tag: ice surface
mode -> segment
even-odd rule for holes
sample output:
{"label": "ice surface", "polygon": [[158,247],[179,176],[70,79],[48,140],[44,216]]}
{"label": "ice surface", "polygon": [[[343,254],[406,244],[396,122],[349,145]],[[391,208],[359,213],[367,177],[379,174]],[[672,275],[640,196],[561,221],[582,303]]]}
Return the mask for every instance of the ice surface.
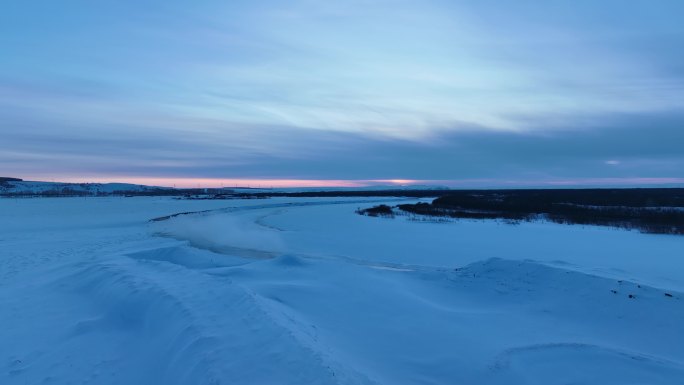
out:
{"label": "ice surface", "polygon": [[[684,378],[684,306],[682,302],[684,283],[684,237],[649,235],[610,229],[537,223],[512,226],[491,222],[438,223],[366,217],[354,214],[358,201],[322,198],[218,201],[195,201],[155,198],[87,198],[0,199],[0,380],[0,384],[540,384],[681,384]],[[220,210],[155,222],[147,220],[178,212]]]}

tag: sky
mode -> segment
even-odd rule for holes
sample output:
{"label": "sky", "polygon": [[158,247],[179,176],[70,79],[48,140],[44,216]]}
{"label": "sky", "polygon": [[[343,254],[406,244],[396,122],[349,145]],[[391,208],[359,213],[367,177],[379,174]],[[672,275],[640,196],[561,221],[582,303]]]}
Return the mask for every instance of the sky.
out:
{"label": "sky", "polygon": [[210,186],[240,184],[284,186],[297,185],[437,184],[458,187],[620,185],[684,185],[684,1],[674,0],[431,1],[354,0],[339,2],[300,0],[285,1],[73,0],[52,1],[6,0],[0,13],[0,176],[13,176],[31,180],[114,181],[186,186]]}

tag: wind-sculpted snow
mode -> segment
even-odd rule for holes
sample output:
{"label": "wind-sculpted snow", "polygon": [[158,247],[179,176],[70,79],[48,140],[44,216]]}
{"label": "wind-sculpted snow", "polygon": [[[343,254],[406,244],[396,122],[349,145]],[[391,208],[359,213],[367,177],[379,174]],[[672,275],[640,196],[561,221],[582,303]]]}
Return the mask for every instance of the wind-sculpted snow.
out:
{"label": "wind-sculpted snow", "polygon": [[[512,237],[548,236],[556,231],[537,226],[506,227],[473,223],[459,225],[376,219],[354,215],[357,203],[279,201],[269,202],[230,201],[231,209],[210,201],[136,200],[61,200],[67,207],[45,211],[45,202],[0,201],[1,213],[14,220],[0,222],[3,249],[0,261],[0,384],[496,384],[678,384],[684,376],[684,295],[676,284],[647,285],[645,279],[632,280],[633,271],[600,269],[595,266],[630,267],[616,262],[620,255],[609,255],[600,263],[590,264],[599,254],[571,259],[574,248],[553,256],[539,254],[548,249],[514,241]],[[679,243],[653,242],[644,234],[618,233],[632,248],[652,250],[641,264],[646,265],[659,257],[666,258]],[[616,239],[606,233],[588,229],[567,233],[576,242],[591,242],[600,250]],[[152,218],[207,210],[211,211],[148,222]],[[71,213],[61,229],[55,216],[63,216]],[[476,236],[482,230],[490,231],[487,237]],[[470,244],[458,235],[469,236]]]}
{"label": "wind-sculpted snow", "polygon": [[[324,350],[333,351],[335,356],[380,383],[473,383],[496,384],[525,383],[566,384],[572,379],[578,383],[627,383],[633,379],[650,384],[669,384],[684,373],[681,363],[684,356],[684,349],[679,343],[683,335],[677,320],[684,316],[680,293],[668,298],[662,290],[545,266],[530,262],[519,262],[493,259],[456,270],[439,269],[414,271],[380,270],[340,261],[287,256],[238,267],[221,269],[220,274],[255,289],[275,311],[282,312],[294,328],[301,329]],[[578,343],[593,345],[592,349],[576,349],[567,355],[574,360],[566,363],[552,351],[548,360],[544,361],[542,352],[531,358],[520,352],[532,346],[564,346]],[[549,374],[534,368],[536,362],[545,362],[558,368]],[[612,381],[594,382],[594,369],[604,374],[596,378],[607,379],[605,373],[612,373]],[[586,368],[585,372],[576,373],[575,366]],[[597,353],[608,357],[604,360],[596,360]]]}
{"label": "wind-sculpted snow", "polygon": [[573,343],[551,343],[517,347],[504,352],[497,361],[494,367],[496,375],[518,383],[545,385],[551,383],[549,380],[562,374],[563,381],[570,384],[579,383],[614,384],[674,384],[677,379],[684,378],[684,367],[679,363],[645,355],[638,353],[589,344]]}
{"label": "wind-sculpted snow", "polygon": [[179,217],[165,223],[159,232],[167,236],[174,237],[189,241],[193,246],[227,254],[242,251],[243,255],[251,252],[251,256],[264,258],[276,256],[272,251],[282,249],[282,242],[276,231],[264,231],[253,224],[243,223],[230,216],[222,216],[214,215],[205,217],[199,224],[195,218],[187,216]]}

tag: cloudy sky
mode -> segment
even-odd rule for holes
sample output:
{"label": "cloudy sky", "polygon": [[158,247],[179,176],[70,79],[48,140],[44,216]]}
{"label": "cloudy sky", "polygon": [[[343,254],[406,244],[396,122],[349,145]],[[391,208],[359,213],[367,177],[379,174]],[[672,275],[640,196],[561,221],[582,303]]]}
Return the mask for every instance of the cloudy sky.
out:
{"label": "cloudy sky", "polygon": [[684,184],[684,2],[677,0],[434,1],[430,0],[270,1],[80,0],[43,1],[6,0],[0,13],[0,175],[47,180],[90,181],[126,181],[181,185],[258,184],[360,184],[391,180],[469,186],[575,185],[669,185]]}

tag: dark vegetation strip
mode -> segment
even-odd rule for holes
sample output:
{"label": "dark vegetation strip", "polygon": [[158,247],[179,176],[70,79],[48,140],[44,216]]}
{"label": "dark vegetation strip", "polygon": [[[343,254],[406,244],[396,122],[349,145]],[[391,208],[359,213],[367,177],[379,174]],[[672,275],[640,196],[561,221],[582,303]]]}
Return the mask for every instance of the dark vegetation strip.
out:
{"label": "dark vegetation strip", "polygon": [[[404,204],[396,206],[403,212],[420,215],[436,217],[482,219],[501,219],[514,222],[540,220],[546,220],[558,223],[608,226],[636,230],[647,233],[676,234],[684,234],[684,189],[565,189],[561,190],[507,190],[453,191],[432,201],[432,203]],[[375,216],[394,216],[393,208],[386,206],[377,206],[371,208],[357,211],[361,214]]]}
{"label": "dark vegetation strip", "polygon": [[311,191],[289,192],[279,191],[281,192],[265,192],[245,193],[235,194],[235,196],[256,197],[396,197],[419,198],[426,198],[439,197],[448,194],[454,190],[434,190],[428,189],[416,190],[390,189],[388,190],[349,190],[327,191]]}

